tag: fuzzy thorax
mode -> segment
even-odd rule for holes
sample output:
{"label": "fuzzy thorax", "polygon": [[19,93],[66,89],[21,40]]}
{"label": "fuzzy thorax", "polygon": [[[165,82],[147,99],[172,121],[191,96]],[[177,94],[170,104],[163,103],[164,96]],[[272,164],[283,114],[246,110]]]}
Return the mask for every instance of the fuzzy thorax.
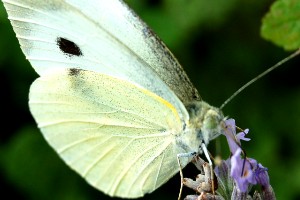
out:
{"label": "fuzzy thorax", "polygon": [[188,104],[186,106],[190,118],[187,124],[183,134],[180,142],[183,147],[188,151],[193,152],[191,151],[198,152],[200,145],[204,142],[207,146],[210,140],[214,139],[222,133],[223,128],[222,124],[224,117],[222,111],[219,109],[210,105],[203,101],[196,101]]}

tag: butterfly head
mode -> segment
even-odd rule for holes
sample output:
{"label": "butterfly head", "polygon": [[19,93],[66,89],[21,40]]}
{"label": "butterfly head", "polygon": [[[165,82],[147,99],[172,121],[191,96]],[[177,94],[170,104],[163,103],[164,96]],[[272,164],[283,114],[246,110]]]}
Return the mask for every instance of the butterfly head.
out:
{"label": "butterfly head", "polygon": [[203,101],[198,101],[188,104],[186,107],[189,113],[190,117],[190,129],[195,131],[194,134],[196,134],[198,139],[205,143],[206,146],[209,142],[209,141],[214,139],[220,135],[224,129],[223,127],[224,120],[224,116],[221,110],[218,108],[211,106],[205,102]]}

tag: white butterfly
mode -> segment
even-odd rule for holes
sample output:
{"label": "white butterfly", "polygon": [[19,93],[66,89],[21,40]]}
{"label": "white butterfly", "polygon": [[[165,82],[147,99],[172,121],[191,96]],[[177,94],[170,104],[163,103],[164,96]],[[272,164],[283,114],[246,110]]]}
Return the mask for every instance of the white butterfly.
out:
{"label": "white butterfly", "polygon": [[[8,13],[9,18],[24,53],[40,77],[31,86],[29,97],[30,109],[45,138],[67,164],[87,180],[90,184],[109,195],[128,198],[139,197],[154,191],[179,171],[176,155],[180,153],[198,152],[202,142],[206,145],[222,132],[223,115],[221,111],[202,101],[198,93],[173,55],[149,28],[120,0],[91,0],[87,1],[73,0],[2,0]],[[191,159],[185,157],[180,160],[184,167]]]}

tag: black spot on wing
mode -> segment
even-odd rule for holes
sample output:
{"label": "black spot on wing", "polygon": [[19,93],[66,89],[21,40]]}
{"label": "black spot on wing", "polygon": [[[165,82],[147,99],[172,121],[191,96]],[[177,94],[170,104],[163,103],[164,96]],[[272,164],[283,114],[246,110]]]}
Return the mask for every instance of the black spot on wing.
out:
{"label": "black spot on wing", "polygon": [[83,70],[76,68],[72,68],[68,69],[69,71],[68,72],[69,76],[75,76],[79,75],[82,70],[83,72]]}
{"label": "black spot on wing", "polygon": [[83,55],[81,50],[77,44],[72,41],[69,40],[61,37],[58,37],[56,41],[59,48],[62,52],[70,57],[75,56],[81,56]]}

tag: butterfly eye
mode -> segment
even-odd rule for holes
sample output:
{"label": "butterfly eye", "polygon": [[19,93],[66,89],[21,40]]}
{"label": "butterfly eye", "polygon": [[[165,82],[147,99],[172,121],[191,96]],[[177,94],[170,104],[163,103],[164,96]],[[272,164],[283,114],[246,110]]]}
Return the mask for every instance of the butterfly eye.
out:
{"label": "butterfly eye", "polygon": [[67,39],[59,37],[58,39],[57,37],[57,44],[62,52],[66,54],[70,57],[75,56],[81,56],[83,55],[81,50],[78,45],[71,41]]}

